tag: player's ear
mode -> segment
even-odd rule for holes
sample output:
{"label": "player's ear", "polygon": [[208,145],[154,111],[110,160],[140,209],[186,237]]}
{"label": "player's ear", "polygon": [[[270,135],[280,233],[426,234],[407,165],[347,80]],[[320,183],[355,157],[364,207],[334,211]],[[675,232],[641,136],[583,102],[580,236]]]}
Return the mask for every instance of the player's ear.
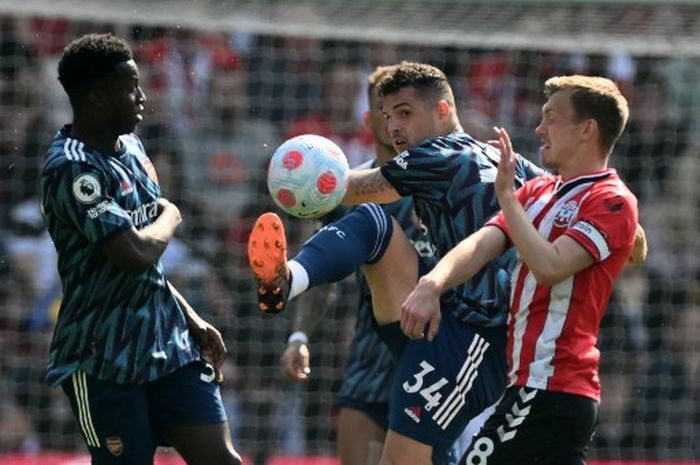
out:
{"label": "player's ear", "polygon": [[437,109],[439,117],[443,119],[448,117],[450,115],[451,109],[450,105],[449,104],[446,100],[442,99],[438,101],[437,105]]}
{"label": "player's ear", "polygon": [[107,101],[107,94],[104,89],[98,88],[90,88],[86,93],[85,102],[92,107],[97,108],[102,108],[106,105]]}
{"label": "player's ear", "polygon": [[598,124],[596,120],[592,118],[588,118],[582,122],[581,132],[581,136],[584,141],[597,140],[599,135],[599,129]]}
{"label": "player's ear", "polygon": [[369,111],[365,111],[363,115],[363,120],[365,125],[369,126],[370,124],[370,113]]}

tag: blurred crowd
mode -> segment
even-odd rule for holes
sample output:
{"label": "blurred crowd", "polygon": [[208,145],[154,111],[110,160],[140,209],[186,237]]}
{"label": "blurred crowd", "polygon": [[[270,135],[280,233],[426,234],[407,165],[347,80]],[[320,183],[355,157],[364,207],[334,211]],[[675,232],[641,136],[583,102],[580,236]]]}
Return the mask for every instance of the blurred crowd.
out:
{"label": "blurred crowd", "polygon": [[[257,214],[274,209],[263,181],[268,159],[281,140],[309,132],[333,138],[344,150],[352,167],[373,157],[373,139],[362,119],[367,106],[365,79],[375,66],[405,60],[426,61],[443,69],[452,81],[465,130],[480,139],[488,139],[494,123],[508,128],[519,151],[538,163],[535,129],[540,116],[542,82],[549,76],[574,73],[605,75],[617,81],[631,102],[631,119],[611,161],[640,199],[641,221],[647,232],[650,250],[646,266],[625,272],[601,328],[603,404],[591,456],[599,458],[700,459],[700,341],[700,256],[696,244],[700,223],[700,60],[686,57],[636,57],[623,54],[590,55],[526,50],[493,50],[325,40],[294,36],[256,35],[153,26],[101,24],[42,18],[0,17],[0,451],[75,450],[83,447],[64,397],[42,383],[52,328],[61,297],[53,246],[43,226],[37,200],[38,177],[47,144],[61,125],[70,121],[70,108],[55,75],[61,50],[72,38],[87,32],[112,32],[129,39],[135,52],[147,101],[145,118],[138,131],[157,170],[164,195],[181,208],[185,220],[162,260],[167,274],[198,311],[222,330],[230,353],[225,368],[224,396],[237,448],[263,465],[268,455],[280,452],[303,454],[331,453],[334,449],[334,392],[342,376],[345,350],[352,334],[355,300],[351,281],[339,287],[330,303],[333,307],[313,338],[312,382],[301,387],[285,383],[277,365],[288,335],[289,316],[267,317],[257,310],[244,254],[247,235]],[[299,244],[315,227],[310,222],[290,220],[290,244]]]}

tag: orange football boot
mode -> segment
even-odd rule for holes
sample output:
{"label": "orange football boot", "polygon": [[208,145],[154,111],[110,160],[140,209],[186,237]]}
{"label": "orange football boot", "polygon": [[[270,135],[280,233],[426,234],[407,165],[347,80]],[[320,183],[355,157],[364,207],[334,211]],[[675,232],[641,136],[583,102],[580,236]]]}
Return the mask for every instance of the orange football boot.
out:
{"label": "orange football boot", "polygon": [[291,285],[291,277],[287,265],[287,247],[284,226],[279,216],[272,212],[268,212],[261,215],[256,221],[248,241],[248,258],[257,286],[258,305],[260,310],[265,313],[275,314],[283,310],[287,302]]}

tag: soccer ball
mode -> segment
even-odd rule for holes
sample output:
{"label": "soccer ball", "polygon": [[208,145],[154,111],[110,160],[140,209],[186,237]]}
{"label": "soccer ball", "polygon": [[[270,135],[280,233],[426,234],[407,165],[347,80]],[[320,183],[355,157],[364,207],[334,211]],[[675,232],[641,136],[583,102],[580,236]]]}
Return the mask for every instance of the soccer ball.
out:
{"label": "soccer ball", "polygon": [[332,210],[341,202],[346,190],[349,168],[347,160],[342,150],[333,141],[317,135],[306,134],[289,139],[279,146],[271,158],[267,174],[268,189],[275,202],[281,209],[294,216],[301,218],[312,218],[320,216]]}

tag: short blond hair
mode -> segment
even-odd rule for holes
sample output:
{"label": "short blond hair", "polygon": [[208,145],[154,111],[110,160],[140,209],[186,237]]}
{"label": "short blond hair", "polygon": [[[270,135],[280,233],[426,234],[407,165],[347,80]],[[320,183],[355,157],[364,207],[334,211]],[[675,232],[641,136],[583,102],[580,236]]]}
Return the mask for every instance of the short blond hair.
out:
{"label": "short blond hair", "polygon": [[614,82],[609,79],[602,77],[579,75],[552,77],[546,81],[544,93],[547,98],[559,91],[572,91],[570,96],[576,117],[580,119],[594,119],[598,124],[600,135],[600,144],[602,149],[609,154],[625,127],[629,116],[628,102]]}

